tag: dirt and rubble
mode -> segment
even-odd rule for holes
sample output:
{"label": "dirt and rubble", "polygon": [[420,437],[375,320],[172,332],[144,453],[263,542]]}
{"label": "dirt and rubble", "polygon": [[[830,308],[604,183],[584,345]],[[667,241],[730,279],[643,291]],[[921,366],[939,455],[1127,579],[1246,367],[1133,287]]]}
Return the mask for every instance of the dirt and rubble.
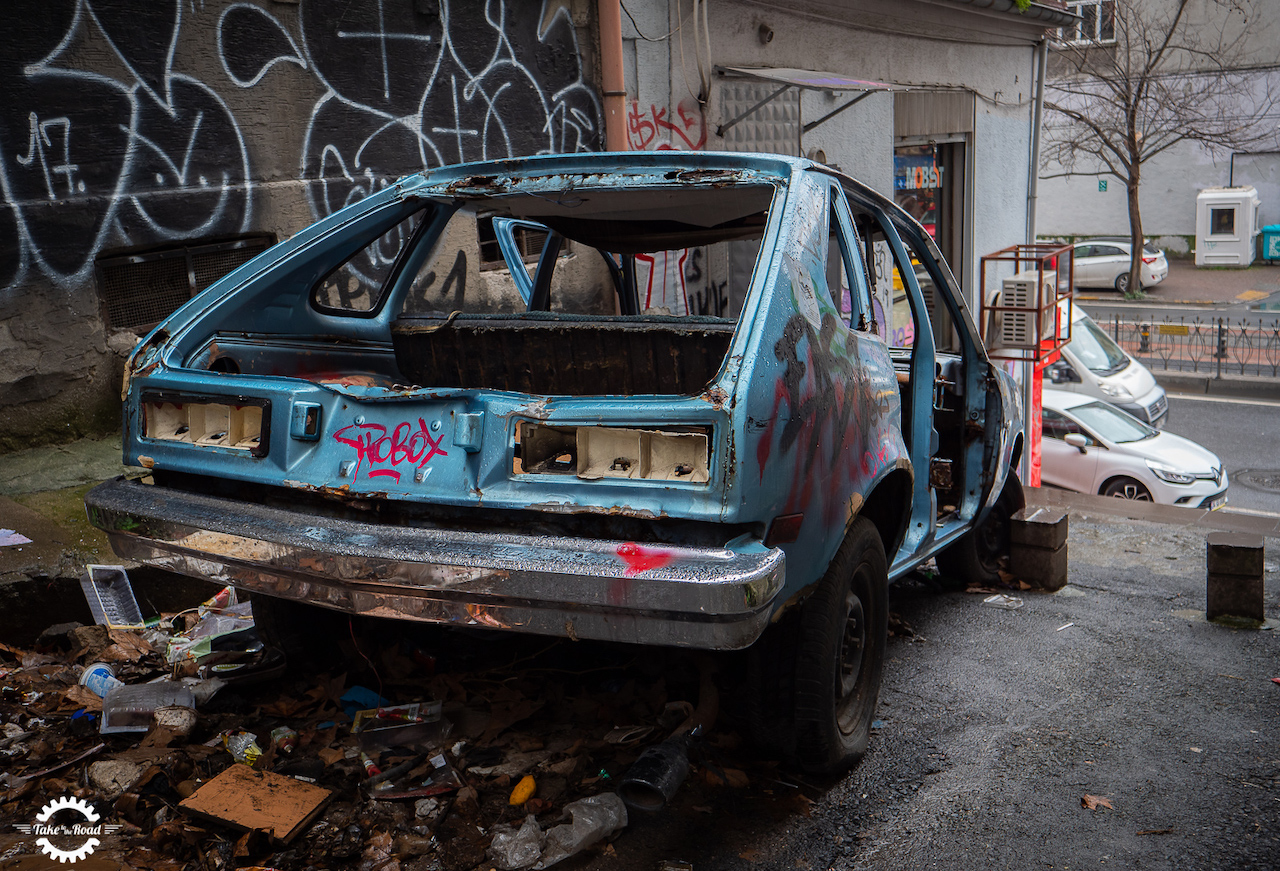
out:
{"label": "dirt and rubble", "polygon": [[[40,855],[41,845],[20,827],[50,802],[73,796],[120,826],[91,851],[96,858],[134,869],[227,869],[248,866],[277,868],[449,869],[545,867],[583,850],[607,857],[615,850],[609,840],[626,825],[627,813],[616,794],[619,778],[645,749],[678,731],[694,717],[708,671],[697,655],[333,617],[347,632],[286,671],[278,651],[249,634],[220,652],[185,642],[203,624],[251,605],[227,605],[228,587],[221,600],[134,628],[66,623],[48,627],[29,648],[0,644],[0,768],[0,861]],[[783,781],[776,763],[752,756],[730,726],[689,741],[690,776],[680,799],[708,815],[721,794]],[[137,688],[177,688],[193,699],[185,719],[164,706],[136,721],[118,712],[118,696]],[[113,718],[139,731],[99,733]],[[66,850],[86,839],[63,835]]]}

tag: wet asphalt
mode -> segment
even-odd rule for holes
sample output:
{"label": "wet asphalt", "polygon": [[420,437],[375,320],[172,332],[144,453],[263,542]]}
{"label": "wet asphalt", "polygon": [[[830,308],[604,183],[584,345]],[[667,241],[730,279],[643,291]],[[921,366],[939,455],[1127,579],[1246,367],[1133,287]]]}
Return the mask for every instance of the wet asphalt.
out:
{"label": "wet asphalt", "polygon": [[[616,845],[617,854],[598,857],[581,867],[651,869],[678,858],[698,869],[1097,869],[1272,869],[1280,867],[1280,709],[1280,636],[1277,631],[1229,629],[1205,622],[1205,532],[1166,524],[1072,516],[1070,540],[1070,585],[1058,593],[1020,592],[1022,608],[1002,611],[983,604],[983,594],[944,592],[924,578],[904,580],[893,589],[892,609],[915,634],[891,639],[876,729],[868,755],[852,773],[835,783],[817,783],[784,771],[738,801],[701,808],[680,797],[660,815],[637,818]],[[1280,617],[1280,564],[1267,556],[1266,614]],[[1081,806],[1087,795],[1107,800],[1094,810]]]}

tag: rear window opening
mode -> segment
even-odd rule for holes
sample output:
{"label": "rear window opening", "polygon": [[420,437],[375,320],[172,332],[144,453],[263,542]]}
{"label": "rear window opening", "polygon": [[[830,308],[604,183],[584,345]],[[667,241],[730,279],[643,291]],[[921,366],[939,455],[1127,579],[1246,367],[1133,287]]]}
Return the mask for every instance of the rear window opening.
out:
{"label": "rear window opening", "polygon": [[[631,190],[568,190],[554,197],[528,194],[473,201],[454,212],[442,229],[404,256],[399,281],[407,282],[400,314],[391,327],[396,362],[404,379],[423,387],[501,390],[549,395],[691,395],[702,391],[720,371],[745,300],[760,250],[774,188],[765,184],[716,188],[655,188]],[[505,269],[492,269],[493,248],[501,249],[506,234]],[[475,251],[476,239],[484,239],[484,257]]]}

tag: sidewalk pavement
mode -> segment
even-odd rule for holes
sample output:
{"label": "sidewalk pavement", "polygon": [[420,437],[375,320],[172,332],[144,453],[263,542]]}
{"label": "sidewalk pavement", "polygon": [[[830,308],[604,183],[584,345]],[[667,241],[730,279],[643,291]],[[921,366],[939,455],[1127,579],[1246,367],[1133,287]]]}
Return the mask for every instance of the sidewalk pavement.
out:
{"label": "sidewalk pavement", "polygon": [[[1112,303],[1141,302],[1147,305],[1189,305],[1206,307],[1260,302],[1273,294],[1280,293],[1280,266],[1259,261],[1246,268],[1218,267],[1196,267],[1192,259],[1169,259],[1169,275],[1160,284],[1144,289],[1145,299],[1138,301],[1126,301],[1123,295],[1113,290],[1086,288],[1077,290],[1075,297],[1083,301]],[[1274,300],[1280,302],[1280,295]]]}

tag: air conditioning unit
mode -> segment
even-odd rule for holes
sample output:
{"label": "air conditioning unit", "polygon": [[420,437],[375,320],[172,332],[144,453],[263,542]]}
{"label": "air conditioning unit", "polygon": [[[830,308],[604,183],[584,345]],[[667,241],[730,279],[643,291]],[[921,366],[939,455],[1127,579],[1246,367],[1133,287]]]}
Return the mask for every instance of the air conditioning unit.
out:
{"label": "air conditioning unit", "polygon": [[[1050,337],[1053,321],[1055,293],[1054,273],[1028,270],[1003,279],[1002,291],[997,302],[998,306],[1031,309],[1048,306],[1040,315],[1041,319],[1040,331],[1036,329],[1036,311],[1011,311],[1006,308],[995,321],[999,329],[999,347],[1036,349],[1039,340]],[[1040,293],[1037,295],[1037,280],[1040,280]]]}

